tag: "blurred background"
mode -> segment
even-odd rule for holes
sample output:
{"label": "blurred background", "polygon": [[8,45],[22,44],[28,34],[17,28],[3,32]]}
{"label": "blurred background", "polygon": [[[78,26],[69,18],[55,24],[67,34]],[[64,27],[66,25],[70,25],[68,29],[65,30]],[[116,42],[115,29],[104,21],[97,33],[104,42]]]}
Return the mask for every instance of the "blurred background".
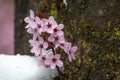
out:
{"label": "blurred background", "polygon": [[15,12],[14,7],[14,1],[12,0],[0,0],[0,53],[9,54],[14,54],[14,10]]}
{"label": "blurred background", "polygon": [[75,54],[77,58],[76,59],[76,60],[71,63],[69,63],[69,62],[66,55],[61,50],[61,55],[63,55],[62,60],[64,60],[65,66],[65,75],[64,75],[62,80],[120,80],[120,0],[66,0],[67,4],[67,6],[66,7],[62,0],[14,0],[16,1],[8,0],[0,0],[0,11],[0,52],[9,53],[13,53],[17,54],[17,53],[29,55],[34,55],[30,53],[30,47],[28,41],[32,36],[27,33],[25,29],[25,24],[24,19],[28,14],[29,16],[29,10],[31,9],[35,11],[36,15],[40,14],[38,13],[43,13],[50,17],[50,15],[54,16],[58,23],[63,23],[65,26],[64,30],[65,34],[65,37],[67,41],[71,41],[73,45],[78,45],[79,49],[78,50]]}

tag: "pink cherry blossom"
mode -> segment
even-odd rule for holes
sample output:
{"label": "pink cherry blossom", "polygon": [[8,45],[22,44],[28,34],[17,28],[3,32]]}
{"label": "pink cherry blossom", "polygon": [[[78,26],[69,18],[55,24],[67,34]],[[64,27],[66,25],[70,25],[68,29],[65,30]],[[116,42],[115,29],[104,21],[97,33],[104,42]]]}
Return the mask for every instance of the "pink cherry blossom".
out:
{"label": "pink cherry blossom", "polygon": [[32,53],[35,53],[36,56],[39,56],[41,54],[45,55],[46,54],[46,50],[48,46],[48,44],[49,43],[45,42],[44,41],[41,37],[39,41],[36,41],[35,45],[33,42],[32,46],[33,44],[33,48],[31,50]]}
{"label": "pink cherry blossom", "polygon": [[37,41],[32,39],[30,39],[29,42],[31,46],[32,47],[36,45]]}
{"label": "pink cherry blossom", "polygon": [[73,54],[77,51],[78,47],[77,46],[73,46],[72,48],[71,43],[67,43],[64,49],[64,50],[68,55],[69,61],[72,62],[70,61],[75,60],[75,55]]}
{"label": "pink cherry blossom", "polygon": [[64,34],[62,30],[64,27],[64,25],[63,24],[59,24],[54,30],[54,34],[55,34],[59,36],[63,35]]}
{"label": "pink cherry blossom", "polygon": [[46,55],[41,55],[36,57],[37,58],[39,62],[39,66],[48,67],[50,66],[45,64],[45,62],[46,58],[47,60]]}
{"label": "pink cherry blossom", "polygon": [[50,16],[48,20],[47,20],[45,24],[46,26],[45,25],[44,30],[48,33],[52,34],[54,29],[57,27],[57,23],[56,22],[52,16]]}
{"label": "pink cherry blossom", "polygon": [[35,23],[35,18],[34,13],[31,9],[30,12],[30,16],[29,17],[25,17],[24,21],[29,24],[25,27],[27,28],[31,27],[32,28],[36,28],[37,26],[36,21]]}
{"label": "pink cherry blossom", "polygon": [[51,69],[55,69],[57,67],[55,66],[62,67],[63,65],[63,63],[60,59],[60,55],[58,54],[53,55],[55,54],[49,54],[48,57],[50,59],[45,60],[45,64],[47,65],[51,65],[50,66]]}
{"label": "pink cherry blossom", "polygon": [[30,16],[29,17],[25,17],[24,21],[27,23],[29,23],[29,21],[34,21],[35,19],[35,15],[33,11],[34,10],[30,10]]}
{"label": "pink cherry blossom", "polygon": [[67,44],[68,45],[71,43],[69,42],[63,42],[65,43],[61,43],[60,42],[59,47],[63,49],[67,48]]}
{"label": "pink cherry blossom", "polygon": [[[61,30],[65,27],[64,26],[63,24],[57,24],[57,22],[55,21],[53,16],[50,16],[49,19],[43,18],[35,17],[34,13],[31,9],[30,11],[30,16],[25,18],[25,20],[24,18],[25,22],[29,25],[26,26],[27,30],[27,32],[33,35],[33,39],[28,41],[30,42],[28,43],[30,43],[32,48],[31,50],[32,54],[33,52],[39,61],[41,63],[39,64],[45,67],[51,67],[49,68],[54,69],[57,67],[55,66],[61,67],[63,66],[63,62],[60,59],[60,54],[56,54],[58,53],[60,53],[56,51],[58,47],[59,47],[65,51],[68,55],[69,61],[75,60],[75,56],[74,54],[78,48],[77,46],[73,46],[73,48],[70,42],[66,42],[64,36],[64,32]],[[44,41],[44,37],[45,39],[47,41]],[[46,33],[44,34],[41,33]],[[49,42],[49,46],[48,44]],[[54,48],[54,52],[53,50]]]}
{"label": "pink cherry blossom", "polygon": [[40,35],[39,32],[38,28],[28,28],[27,31],[28,33],[33,34],[33,39],[36,40],[39,36]]}
{"label": "pink cherry blossom", "polygon": [[44,24],[43,20],[40,20],[37,16],[35,19],[37,26],[38,27],[34,28],[29,27],[27,30],[28,33],[33,34],[33,39],[37,39],[39,36],[39,34],[40,36],[42,32],[44,32],[43,28]]}
{"label": "pink cherry blossom", "polygon": [[38,33],[41,34],[42,32],[46,32],[44,30],[45,23],[45,19],[41,19],[38,17],[36,17],[35,20],[37,24]]}
{"label": "pink cherry blossom", "polygon": [[64,43],[65,42],[64,35],[60,36],[53,34],[52,34],[48,37],[48,41],[53,42],[53,43],[59,45],[57,44]]}

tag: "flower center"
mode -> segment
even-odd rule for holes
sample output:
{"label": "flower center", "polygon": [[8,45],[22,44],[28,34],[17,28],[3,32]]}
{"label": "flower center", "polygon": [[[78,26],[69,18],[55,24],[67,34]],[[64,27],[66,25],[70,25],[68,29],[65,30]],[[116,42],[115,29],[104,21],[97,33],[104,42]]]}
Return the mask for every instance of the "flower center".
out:
{"label": "flower center", "polygon": [[41,27],[41,25],[38,25],[39,30]]}
{"label": "flower center", "polygon": [[58,41],[60,39],[57,37],[55,37],[55,41]]}
{"label": "flower center", "polygon": [[51,25],[48,21],[48,26],[47,24],[48,28],[51,28]]}
{"label": "flower center", "polygon": [[55,28],[54,31],[55,32],[59,31]]}
{"label": "flower center", "polygon": [[64,47],[64,44],[63,43],[59,44],[63,47]]}
{"label": "flower center", "polygon": [[55,63],[57,59],[55,58],[54,58],[51,60]]}
{"label": "flower center", "polygon": [[35,29],[34,32],[35,34],[37,31],[37,29]]}
{"label": "flower center", "polygon": [[69,54],[71,54],[71,50],[69,50]]}
{"label": "flower center", "polygon": [[41,44],[40,43],[39,48],[43,48],[43,45]]}
{"label": "flower center", "polygon": [[46,60],[46,58],[44,57],[41,58],[44,60]]}

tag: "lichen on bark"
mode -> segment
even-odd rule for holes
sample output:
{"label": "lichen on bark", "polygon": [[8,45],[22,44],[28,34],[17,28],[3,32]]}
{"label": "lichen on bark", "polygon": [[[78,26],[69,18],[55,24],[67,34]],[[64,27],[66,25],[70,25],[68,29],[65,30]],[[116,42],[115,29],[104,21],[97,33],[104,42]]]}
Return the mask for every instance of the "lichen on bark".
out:
{"label": "lichen on bark", "polygon": [[25,53],[23,54],[29,53],[29,55],[33,55],[30,52],[30,48],[28,42],[31,36],[27,34],[25,28],[24,30],[25,24],[23,20],[26,15],[28,15],[28,10],[33,9],[36,13],[37,15],[40,11],[48,16],[52,15],[53,16],[54,16],[58,23],[63,23],[65,26],[64,30],[65,34],[65,37],[67,41],[71,41],[74,45],[78,45],[79,49],[78,50],[75,54],[76,56],[76,60],[71,63],[68,62],[67,57],[64,53],[65,52],[60,53],[65,57],[61,58],[65,61],[65,71],[66,73],[62,80],[119,80],[120,78],[120,6],[120,1],[118,0],[67,0],[67,6],[66,8],[62,0],[16,0],[16,18],[15,23],[16,21],[15,35],[15,39],[16,39],[15,43],[16,53]]}

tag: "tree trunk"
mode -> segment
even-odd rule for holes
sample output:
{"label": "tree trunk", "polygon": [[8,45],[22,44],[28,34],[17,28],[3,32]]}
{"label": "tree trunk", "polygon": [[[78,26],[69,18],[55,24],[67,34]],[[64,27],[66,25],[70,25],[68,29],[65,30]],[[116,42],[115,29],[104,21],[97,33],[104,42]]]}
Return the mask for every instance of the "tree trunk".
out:
{"label": "tree trunk", "polygon": [[112,79],[119,80],[120,78],[120,58],[119,60],[120,52],[120,6],[120,1],[118,0],[67,0],[67,8],[65,5],[62,0],[16,0],[16,6],[15,11],[16,9],[15,30],[15,52],[17,53],[34,55],[30,53],[30,48],[28,42],[28,40],[32,37],[26,32],[24,20],[25,16],[29,15],[28,10],[33,9],[37,15],[40,11],[48,16],[52,15],[53,16],[54,16],[58,23],[62,23],[65,24],[64,33],[65,31],[65,37],[67,41],[71,41],[74,45],[78,45],[79,49],[78,50],[76,54],[75,52],[76,58],[75,62],[69,63],[68,64],[67,56],[63,54],[61,55],[64,55],[63,61],[64,59],[66,73],[62,80],[114,80]]}

